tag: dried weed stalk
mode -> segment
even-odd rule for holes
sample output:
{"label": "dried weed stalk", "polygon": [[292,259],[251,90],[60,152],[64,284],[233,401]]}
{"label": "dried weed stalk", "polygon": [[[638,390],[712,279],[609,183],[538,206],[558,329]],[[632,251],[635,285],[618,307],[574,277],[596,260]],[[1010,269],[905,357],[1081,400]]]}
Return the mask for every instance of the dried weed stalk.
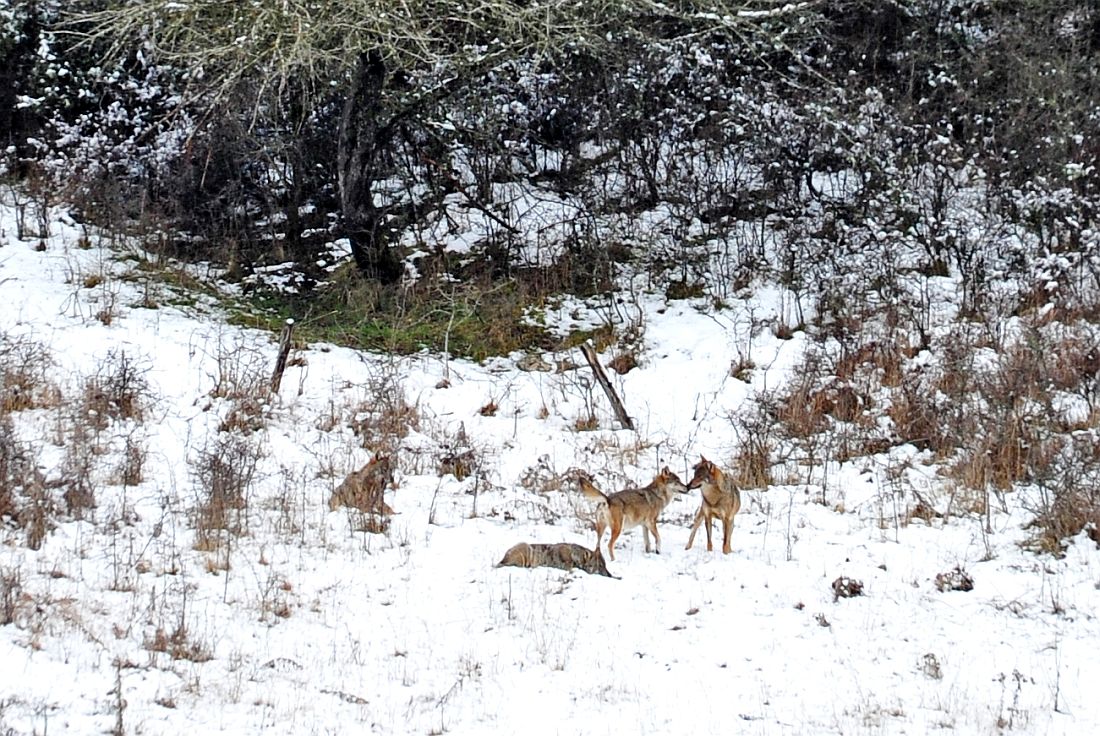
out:
{"label": "dried weed stalk", "polygon": [[96,373],[85,380],[82,406],[84,415],[95,429],[104,430],[111,420],[142,422],[151,395],[146,375],[149,366],[140,365],[124,350],[111,350],[106,356]]}
{"label": "dried weed stalk", "polygon": [[225,533],[239,535],[247,532],[247,515],[252,487],[260,461],[264,456],[263,447],[254,438],[233,433],[219,433],[212,445],[199,452],[193,467],[194,481],[198,491],[198,502],[194,510],[194,521],[196,533],[196,548],[209,551],[221,548]]}
{"label": "dried weed stalk", "polygon": [[411,431],[419,428],[421,421],[419,405],[408,401],[396,362],[374,363],[363,359],[369,377],[363,389],[366,395],[364,400],[354,408],[349,424],[364,448],[372,452],[390,455],[395,454],[401,439]]}
{"label": "dried weed stalk", "polygon": [[38,342],[26,337],[13,335],[0,331],[0,414],[55,406],[60,403],[61,395],[59,390],[49,377],[49,372],[53,364],[53,359],[47,348]]}

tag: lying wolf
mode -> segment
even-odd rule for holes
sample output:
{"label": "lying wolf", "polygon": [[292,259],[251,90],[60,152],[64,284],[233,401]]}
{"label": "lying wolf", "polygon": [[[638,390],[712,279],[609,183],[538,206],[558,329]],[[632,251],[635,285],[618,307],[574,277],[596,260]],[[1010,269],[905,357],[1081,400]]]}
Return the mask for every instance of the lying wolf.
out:
{"label": "lying wolf", "polygon": [[566,570],[578,569],[588,573],[611,577],[599,548],[590,550],[580,545],[571,543],[541,544],[519,543],[508,550],[497,566],[537,567],[542,566],[558,568]]}

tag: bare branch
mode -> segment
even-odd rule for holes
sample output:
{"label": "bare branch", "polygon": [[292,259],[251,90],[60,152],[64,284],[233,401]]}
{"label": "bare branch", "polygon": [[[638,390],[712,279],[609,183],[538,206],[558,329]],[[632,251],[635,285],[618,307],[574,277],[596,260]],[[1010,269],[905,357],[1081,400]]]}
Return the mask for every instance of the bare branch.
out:
{"label": "bare branch", "polygon": [[138,46],[164,63],[188,70],[217,102],[244,79],[265,78],[268,87],[282,88],[291,78],[308,90],[324,91],[334,82],[342,82],[360,52],[376,50],[389,69],[400,69],[410,74],[438,72],[442,67],[458,73],[473,65],[484,67],[486,61],[529,54],[551,58],[568,51],[609,47],[626,37],[668,32],[670,26],[694,34],[718,30],[746,30],[754,23],[807,13],[824,0],[780,4],[774,0],[663,3],[652,0],[457,0],[344,0],[330,3],[293,0],[229,3],[218,0],[142,0],[118,3],[102,11],[70,14],[62,30],[107,50],[107,58],[119,58]]}

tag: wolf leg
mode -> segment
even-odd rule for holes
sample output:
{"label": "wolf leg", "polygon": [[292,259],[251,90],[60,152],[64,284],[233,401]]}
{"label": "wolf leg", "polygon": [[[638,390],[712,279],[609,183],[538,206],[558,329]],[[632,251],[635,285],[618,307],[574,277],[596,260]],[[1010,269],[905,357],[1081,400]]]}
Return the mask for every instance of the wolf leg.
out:
{"label": "wolf leg", "polygon": [[731,539],[734,523],[733,518],[723,519],[723,554],[730,554],[732,550],[731,545]]}
{"label": "wolf leg", "polygon": [[705,514],[702,508],[700,508],[696,515],[692,526],[687,544],[685,548],[687,550],[691,549],[697,532],[703,520]]}
{"label": "wolf leg", "polygon": [[[651,530],[655,541],[655,550],[657,554],[660,554],[661,548],[661,544],[660,537],[655,520],[652,524]],[[647,552],[649,552],[647,544]]]}

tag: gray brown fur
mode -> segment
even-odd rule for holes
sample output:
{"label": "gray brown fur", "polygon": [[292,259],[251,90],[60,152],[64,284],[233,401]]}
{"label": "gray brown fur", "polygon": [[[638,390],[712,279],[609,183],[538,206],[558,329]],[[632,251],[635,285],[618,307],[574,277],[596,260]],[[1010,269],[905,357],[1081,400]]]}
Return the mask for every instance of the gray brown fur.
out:
{"label": "gray brown fur", "polygon": [[567,570],[578,569],[588,573],[611,577],[599,548],[590,550],[580,545],[571,543],[539,544],[519,543],[508,550],[497,566],[513,566],[530,568],[543,566]]}
{"label": "gray brown fur", "polygon": [[660,538],[656,523],[658,517],[675,495],[687,492],[687,487],[666,465],[651,483],[642,488],[629,489],[606,495],[593,485],[590,479],[583,474],[577,475],[583,494],[598,501],[595,529],[597,534],[596,549],[600,546],[604,530],[610,527],[611,533],[608,544],[609,558],[614,561],[614,545],[623,530],[642,525],[646,552],[651,552],[650,535],[654,536],[656,551],[660,553]]}
{"label": "gray brown fur", "polygon": [[723,554],[731,553],[731,537],[734,525],[734,519],[741,507],[741,499],[740,492],[731,477],[711,462],[702,457],[700,461],[694,468],[694,474],[688,485],[688,489],[701,488],[701,504],[693,523],[687,544],[685,549],[691,549],[698,528],[705,520],[707,539],[707,551],[713,551],[712,536],[712,522],[716,517],[723,521]]}
{"label": "gray brown fur", "polygon": [[329,500],[330,511],[343,506],[353,507],[363,512],[385,516],[393,514],[393,510],[384,502],[383,498],[386,488],[394,483],[393,463],[390,457],[378,455],[360,469],[351,473],[334,491]]}

